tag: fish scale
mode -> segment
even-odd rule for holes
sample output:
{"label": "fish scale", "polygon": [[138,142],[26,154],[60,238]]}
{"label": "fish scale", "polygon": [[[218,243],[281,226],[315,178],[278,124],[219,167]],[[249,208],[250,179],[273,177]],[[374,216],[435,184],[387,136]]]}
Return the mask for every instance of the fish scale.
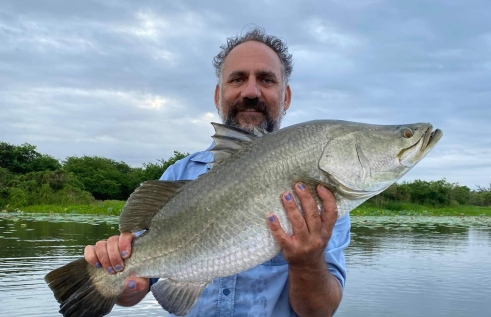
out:
{"label": "fish scale", "polygon": [[[205,201],[201,204],[190,201],[188,195],[179,196],[165,207],[169,209],[184,205],[192,205],[185,209],[181,207],[183,217],[193,222],[183,232],[201,232],[199,241],[212,241],[215,247],[211,253],[206,251],[205,247],[180,247],[175,249],[178,258],[187,260],[173,264],[173,255],[157,256],[162,263],[159,272],[140,272],[145,275],[154,276],[171,277],[176,281],[189,280],[196,282],[204,282],[218,276],[226,276],[255,266],[276,255],[280,250],[273,238],[265,220],[268,213],[274,212],[288,233],[292,232],[289,222],[277,193],[292,189],[293,181],[288,179],[280,184],[276,180],[285,178],[282,174],[288,174],[289,169],[297,170],[301,176],[309,170],[304,167],[313,165],[319,155],[313,149],[311,155],[304,155],[307,159],[294,155],[287,155],[293,148],[282,146],[273,140],[264,139],[270,142],[259,142],[252,144],[249,150],[252,156],[259,152],[275,157],[285,157],[281,160],[288,168],[278,168],[275,174],[271,176],[271,168],[267,165],[252,166],[248,168],[238,169],[237,164],[242,165],[243,161],[235,159],[216,167],[218,169],[238,171],[232,174],[224,172],[232,178],[246,180],[235,188],[231,186],[229,190],[223,191],[217,190],[227,183],[228,179],[220,177],[221,173],[209,174],[216,178],[201,176],[194,185],[197,188],[205,188],[200,182],[215,184],[209,188],[209,192],[220,192],[216,197],[211,196],[210,202]],[[183,215],[187,212],[192,215],[205,214],[207,219],[215,218],[216,225],[212,229],[200,231],[203,226],[203,222],[201,218],[194,221]],[[150,240],[159,239],[164,242],[166,235],[159,235],[160,229],[150,227],[151,231],[146,238]],[[252,246],[244,235],[252,230],[258,238]],[[248,177],[249,173],[253,175],[265,173],[267,177],[263,178],[264,182],[256,183],[254,177]],[[294,138],[305,139],[307,131],[290,136],[290,140],[294,144]],[[234,214],[229,212],[233,205],[244,206]],[[228,262],[232,265],[213,265],[217,262]],[[202,266],[202,263],[211,263],[212,269]],[[305,152],[306,148],[297,148],[296,152]],[[203,205],[214,212],[204,210]],[[243,221],[244,215],[248,217],[247,222]],[[222,196],[228,197],[227,202],[223,200]],[[249,252],[259,249],[263,252]],[[185,240],[180,240],[181,244],[185,244]],[[189,190],[191,194],[194,188]],[[199,191],[195,197],[199,196]]]}
{"label": "fish scale", "polygon": [[61,305],[60,312],[66,316],[102,316],[108,313],[123,290],[126,278],[132,275],[142,277],[161,277],[160,281],[152,286],[151,291],[164,309],[177,315],[183,315],[190,310],[204,289],[214,278],[232,275],[244,271],[271,259],[282,250],[274,239],[267,223],[267,214],[274,213],[287,234],[294,234],[281,200],[282,193],[289,190],[298,203],[298,198],[292,189],[297,181],[307,184],[319,208],[322,203],[315,189],[319,183],[327,187],[334,193],[340,218],[366,200],[384,190],[407,172],[432,149],[442,135],[440,130],[432,131],[431,125],[425,123],[393,126],[381,126],[341,121],[321,120],[295,125],[270,134],[257,130],[255,134],[233,127],[215,124],[214,147],[211,151],[215,159],[211,171],[192,181],[165,182],[155,181],[145,182],[131,195],[120,216],[120,228],[121,232],[147,230],[144,234],[134,239],[131,258],[125,260],[125,270],[112,276],[87,264],[83,259],[75,261],[48,274],[45,278]]}

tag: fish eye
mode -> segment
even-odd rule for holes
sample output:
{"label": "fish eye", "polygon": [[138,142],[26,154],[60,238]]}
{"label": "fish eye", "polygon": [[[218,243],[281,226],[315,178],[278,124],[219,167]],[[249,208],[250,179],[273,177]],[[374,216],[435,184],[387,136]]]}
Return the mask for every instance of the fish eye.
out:
{"label": "fish eye", "polygon": [[414,134],[413,130],[409,128],[406,128],[403,133],[403,136],[406,138],[411,138]]}

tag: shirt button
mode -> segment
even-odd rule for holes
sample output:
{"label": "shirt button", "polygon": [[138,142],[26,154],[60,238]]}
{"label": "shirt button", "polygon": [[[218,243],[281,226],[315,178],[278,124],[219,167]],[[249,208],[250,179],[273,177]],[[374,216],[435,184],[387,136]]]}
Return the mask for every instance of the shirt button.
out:
{"label": "shirt button", "polygon": [[224,295],[227,296],[230,294],[230,290],[228,289],[224,289],[223,292]]}

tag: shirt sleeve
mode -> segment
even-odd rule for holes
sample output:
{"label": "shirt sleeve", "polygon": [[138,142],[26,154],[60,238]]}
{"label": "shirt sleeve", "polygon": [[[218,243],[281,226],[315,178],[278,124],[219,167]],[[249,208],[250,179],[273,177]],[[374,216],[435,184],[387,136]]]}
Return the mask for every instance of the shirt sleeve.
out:
{"label": "shirt sleeve", "polygon": [[170,165],[165,171],[159,180],[164,181],[176,181],[176,177],[174,173],[174,165]]}
{"label": "shirt sleeve", "polygon": [[328,265],[328,268],[331,274],[333,274],[338,280],[341,286],[342,290],[344,290],[345,283],[346,277],[346,266],[345,257],[343,251],[349,246],[350,242],[350,231],[351,225],[349,215],[346,215],[338,220],[334,226],[333,233],[326,249],[325,254],[325,260]]}

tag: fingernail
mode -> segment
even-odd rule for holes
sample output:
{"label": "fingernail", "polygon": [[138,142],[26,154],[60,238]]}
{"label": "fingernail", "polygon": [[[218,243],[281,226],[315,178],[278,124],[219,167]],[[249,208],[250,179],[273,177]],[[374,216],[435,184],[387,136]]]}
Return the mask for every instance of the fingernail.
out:
{"label": "fingernail", "polygon": [[291,194],[287,194],[285,197],[285,198],[287,201],[291,201],[292,197]]}
{"label": "fingernail", "polygon": [[306,188],[304,184],[299,184],[298,187],[300,190],[304,190]]}
{"label": "fingernail", "polygon": [[96,268],[100,268],[102,266],[101,263],[97,262],[95,265]]}
{"label": "fingernail", "polygon": [[274,223],[274,216],[270,216],[269,219],[270,222],[273,223]]}
{"label": "fingernail", "polygon": [[116,271],[121,271],[122,270],[122,266],[120,265],[116,265],[115,267]]}
{"label": "fingernail", "polygon": [[127,251],[122,251],[121,255],[122,255],[123,258],[127,257],[128,253]]}
{"label": "fingernail", "polygon": [[127,288],[132,289],[133,289],[137,286],[136,285],[135,281],[128,281],[127,286]]}
{"label": "fingernail", "polygon": [[326,191],[326,187],[322,185],[319,186],[320,190],[324,191],[325,189]]}
{"label": "fingernail", "polygon": [[108,267],[107,271],[111,274],[113,273],[114,269],[112,267]]}

